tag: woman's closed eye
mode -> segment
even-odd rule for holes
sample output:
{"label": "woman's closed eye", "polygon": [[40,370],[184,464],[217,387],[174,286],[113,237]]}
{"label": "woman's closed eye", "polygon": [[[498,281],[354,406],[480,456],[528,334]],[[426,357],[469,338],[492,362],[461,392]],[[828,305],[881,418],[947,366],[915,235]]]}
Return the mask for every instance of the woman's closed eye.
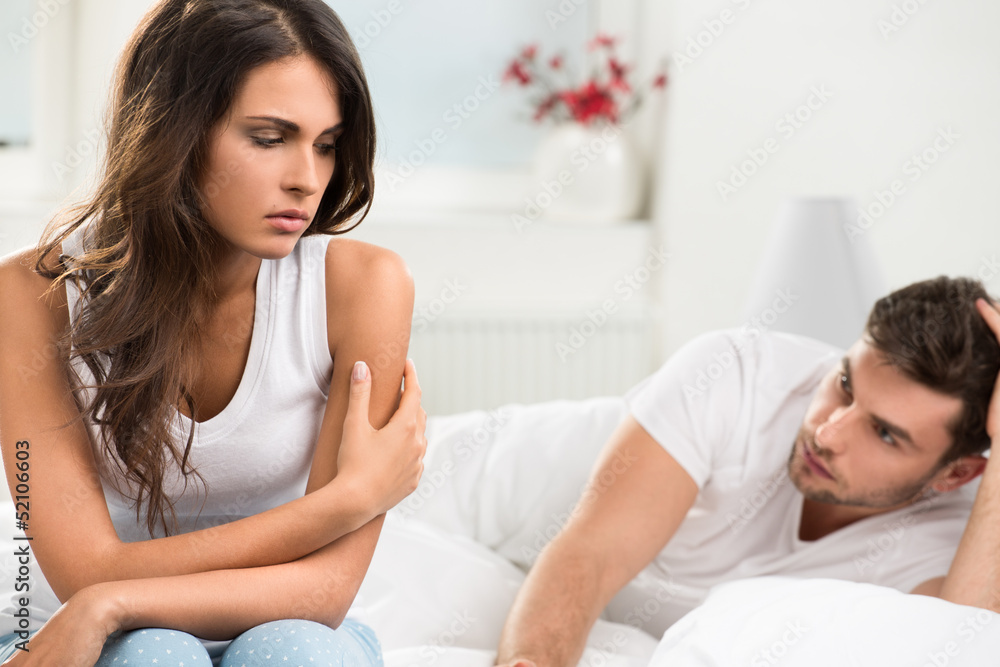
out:
{"label": "woman's closed eye", "polygon": [[[265,149],[273,147],[284,142],[283,138],[275,138],[271,139],[258,137],[251,137],[255,144]],[[336,149],[336,143],[331,144],[315,144],[320,151],[321,155],[328,155]]]}

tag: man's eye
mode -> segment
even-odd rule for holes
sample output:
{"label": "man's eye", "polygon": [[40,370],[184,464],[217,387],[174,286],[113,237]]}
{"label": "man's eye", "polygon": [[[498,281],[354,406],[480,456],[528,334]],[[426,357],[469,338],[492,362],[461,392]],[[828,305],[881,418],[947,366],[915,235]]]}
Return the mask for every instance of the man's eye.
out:
{"label": "man's eye", "polygon": [[[897,443],[896,442],[889,431],[884,427],[880,425],[876,425],[875,431],[879,434],[879,438],[888,444],[895,447]],[[888,437],[883,437],[883,434]]]}

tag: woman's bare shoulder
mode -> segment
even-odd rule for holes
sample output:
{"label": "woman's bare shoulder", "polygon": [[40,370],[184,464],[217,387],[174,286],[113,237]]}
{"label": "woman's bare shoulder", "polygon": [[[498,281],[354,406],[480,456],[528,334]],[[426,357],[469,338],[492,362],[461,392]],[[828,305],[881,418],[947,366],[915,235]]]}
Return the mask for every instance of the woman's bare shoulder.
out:
{"label": "woman's bare shoulder", "polygon": [[408,334],[414,301],[414,280],[409,268],[398,253],[382,247],[353,239],[335,237],[330,241],[326,254],[326,275],[327,315],[331,352],[345,339],[358,336],[387,335],[398,337],[397,329],[404,329]]}
{"label": "woman's bare shoulder", "polygon": [[399,254],[386,248],[362,241],[340,237],[335,237],[330,240],[326,253],[326,275],[327,293],[345,299],[362,297],[387,289],[397,290],[408,286],[412,288],[413,278],[408,266]]}
{"label": "woman's bare shoulder", "polygon": [[[0,282],[4,287],[0,292],[0,316],[13,315],[17,317],[26,317],[39,325],[38,317],[48,313],[45,324],[62,329],[69,324],[65,288],[54,290],[46,294],[53,280],[34,272],[38,254],[37,247],[29,246],[13,252],[0,258]],[[58,252],[53,252],[46,257],[43,266],[48,269],[54,266]]]}

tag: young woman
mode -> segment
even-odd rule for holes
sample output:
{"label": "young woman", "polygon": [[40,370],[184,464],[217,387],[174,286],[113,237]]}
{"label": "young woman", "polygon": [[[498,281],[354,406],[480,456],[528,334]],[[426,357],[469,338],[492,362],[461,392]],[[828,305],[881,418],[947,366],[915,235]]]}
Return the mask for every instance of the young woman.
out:
{"label": "young woman", "polygon": [[423,467],[425,415],[413,364],[405,359],[413,305],[413,279],[397,254],[338,236],[351,218],[363,218],[371,206],[375,136],[370,96],[356,50],[341,22],[322,0],[161,0],[142,21],[120,59],[110,114],[106,163],[93,197],[47,229],[39,244],[0,261],[0,441],[7,478],[31,552],[22,561],[35,579],[30,590],[15,592],[4,614],[27,613],[21,633],[0,637],[0,662],[17,667],[41,665],[381,665],[381,651],[373,632],[348,613],[376,546],[384,512],[415,489]]}

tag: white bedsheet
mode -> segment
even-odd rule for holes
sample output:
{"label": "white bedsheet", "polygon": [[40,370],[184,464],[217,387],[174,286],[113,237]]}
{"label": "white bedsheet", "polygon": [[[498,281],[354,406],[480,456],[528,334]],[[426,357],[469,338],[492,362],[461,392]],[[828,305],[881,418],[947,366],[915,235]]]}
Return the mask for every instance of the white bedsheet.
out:
{"label": "white bedsheet", "polygon": [[[983,667],[1000,665],[1000,614],[924,596],[907,595],[890,588],[837,580],[766,577],[725,583],[713,589],[705,603],[670,628],[660,643],[635,628],[599,620],[588,638],[588,647],[578,667],[706,667],[802,665],[810,667]],[[413,522],[388,522],[359,599],[365,606],[363,619],[376,630],[384,646],[386,667],[487,667],[492,665],[502,623],[524,575],[505,559],[474,541]]]}
{"label": "white bedsheet", "polygon": [[[374,628],[382,643],[386,667],[459,667],[492,666],[504,619],[524,578],[523,572],[492,550],[470,539],[448,534],[434,527],[414,521],[402,522],[390,519],[386,524],[370,568],[357,600],[361,608],[358,618]],[[579,665],[590,667],[646,667],[657,645],[656,640],[641,631],[625,625],[598,621],[589,637],[588,647]]]}

